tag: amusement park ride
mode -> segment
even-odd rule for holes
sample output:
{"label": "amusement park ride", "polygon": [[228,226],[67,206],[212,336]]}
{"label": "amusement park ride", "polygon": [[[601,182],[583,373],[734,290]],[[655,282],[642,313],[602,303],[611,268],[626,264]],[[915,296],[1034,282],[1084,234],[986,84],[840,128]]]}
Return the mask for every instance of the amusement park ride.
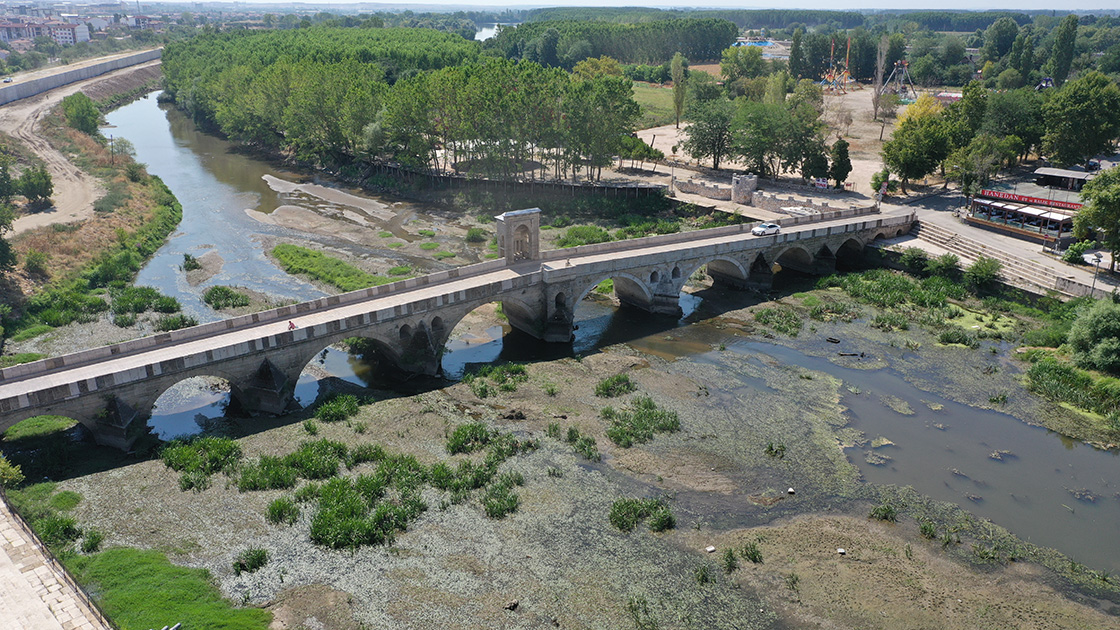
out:
{"label": "amusement park ride", "polygon": [[846,93],[847,85],[855,85],[858,89],[859,85],[852,79],[849,70],[849,65],[851,42],[850,36],[847,43],[847,51],[842,65],[838,65],[835,59],[835,41],[833,38],[830,53],[830,61],[828,70],[820,84],[827,91],[831,93]]}
{"label": "amusement park ride", "polygon": [[900,104],[910,104],[916,101],[918,95],[910,75],[908,68],[908,62],[904,60],[900,60],[895,62],[892,72],[882,86],[880,94],[893,94],[897,96]]}

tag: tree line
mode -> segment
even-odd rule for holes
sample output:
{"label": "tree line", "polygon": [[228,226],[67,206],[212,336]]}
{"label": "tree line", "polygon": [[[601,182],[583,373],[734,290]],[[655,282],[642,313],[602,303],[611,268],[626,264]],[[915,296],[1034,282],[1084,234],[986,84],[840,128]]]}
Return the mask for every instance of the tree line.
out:
{"label": "tree line", "polygon": [[[639,109],[633,99],[630,80],[622,76],[616,62],[587,60],[573,74],[533,62],[477,56],[477,44],[432,31],[384,29],[358,30],[319,28],[201,37],[168,47],[163,57],[168,92],[182,109],[234,139],[291,155],[302,160],[345,166],[357,161],[395,160],[414,169],[455,170],[496,177],[549,176],[563,178],[596,172],[620,152],[638,117]],[[395,77],[385,71],[384,63],[395,64]]]}
{"label": "tree line", "polygon": [[945,107],[926,94],[907,109],[899,120],[891,137],[883,146],[883,159],[890,172],[898,176],[905,190],[906,183],[942,170],[949,179],[959,182],[966,193],[973,194],[999,170],[1032,153],[1043,155],[1062,165],[1084,164],[1095,155],[1111,149],[1120,132],[1120,87],[1100,72],[1088,71],[1058,89],[1039,91],[1028,88],[992,92],[976,81],[965,87],[962,99]]}
{"label": "tree line", "polygon": [[508,58],[534,61],[546,66],[571,68],[582,59],[607,55],[623,63],[660,64],[678,51],[693,60],[717,59],[722,51],[735,41],[739,31],[732,22],[719,19],[687,19],[661,20],[631,24],[619,24],[607,22],[566,20],[524,23],[515,27],[504,28],[484,44],[486,50],[493,50]]}

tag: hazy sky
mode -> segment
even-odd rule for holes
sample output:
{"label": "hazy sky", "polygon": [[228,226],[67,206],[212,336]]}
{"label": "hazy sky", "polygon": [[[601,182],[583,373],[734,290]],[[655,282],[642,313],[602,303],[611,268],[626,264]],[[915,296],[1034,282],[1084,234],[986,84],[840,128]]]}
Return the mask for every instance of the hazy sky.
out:
{"label": "hazy sky", "polygon": [[[683,3],[670,0],[564,0],[543,3],[514,1],[505,3],[486,0],[474,2],[460,0],[446,3],[448,6],[493,8],[497,9],[551,6],[624,6],[740,8],[744,9],[777,8],[792,9],[796,8],[845,10],[850,9],[885,9],[1014,10],[1031,10],[1048,9],[1071,10],[1116,9],[1115,1],[1091,0],[1071,0],[1065,3],[1052,0],[941,0],[937,2],[926,0],[795,0],[788,4],[757,2],[744,2],[740,0],[707,0],[694,4]],[[390,0],[384,4],[399,5],[419,5],[425,10],[442,3],[422,0]],[[348,4],[345,0],[300,0],[301,3],[333,5]],[[277,0],[256,0],[274,4]],[[255,0],[240,0],[250,2]]]}

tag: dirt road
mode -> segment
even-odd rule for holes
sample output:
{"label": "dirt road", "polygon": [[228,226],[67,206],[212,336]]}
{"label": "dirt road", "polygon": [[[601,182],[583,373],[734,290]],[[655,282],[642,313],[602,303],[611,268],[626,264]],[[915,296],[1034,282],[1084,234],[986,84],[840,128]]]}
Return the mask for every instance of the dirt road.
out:
{"label": "dirt road", "polygon": [[[37,155],[45,163],[54,183],[53,206],[45,211],[17,218],[13,225],[13,235],[55,223],[70,223],[80,221],[92,216],[94,202],[104,194],[104,189],[96,179],[80,170],[37,133],[38,124],[65,96],[84,90],[90,86],[113,78],[131,74],[145,68],[158,67],[161,61],[155,60],[67,85],[47,92],[0,107],[0,131],[15,137]],[[59,67],[59,73],[70,67]]]}

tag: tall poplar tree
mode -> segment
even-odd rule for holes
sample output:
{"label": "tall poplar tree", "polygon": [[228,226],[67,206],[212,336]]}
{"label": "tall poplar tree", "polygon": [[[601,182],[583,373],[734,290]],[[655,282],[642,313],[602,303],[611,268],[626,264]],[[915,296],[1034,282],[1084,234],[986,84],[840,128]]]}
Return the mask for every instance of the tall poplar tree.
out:
{"label": "tall poplar tree", "polygon": [[684,108],[685,100],[687,93],[686,79],[687,75],[687,61],[681,53],[677,51],[671,59],[670,68],[671,79],[673,82],[673,104],[676,121],[676,128],[680,129],[680,121]]}
{"label": "tall poplar tree", "polygon": [[1049,75],[1059,87],[1063,84],[1068,76],[1071,66],[1075,51],[1075,45],[1078,26],[1078,15],[1070,14],[1062,19],[1055,31],[1055,38],[1050,59],[1047,64],[1047,71]]}
{"label": "tall poplar tree", "polygon": [[802,45],[803,30],[799,28],[794,32],[790,49],[788,65],[789,74],[795,79],[801,79],[804,68]]}

